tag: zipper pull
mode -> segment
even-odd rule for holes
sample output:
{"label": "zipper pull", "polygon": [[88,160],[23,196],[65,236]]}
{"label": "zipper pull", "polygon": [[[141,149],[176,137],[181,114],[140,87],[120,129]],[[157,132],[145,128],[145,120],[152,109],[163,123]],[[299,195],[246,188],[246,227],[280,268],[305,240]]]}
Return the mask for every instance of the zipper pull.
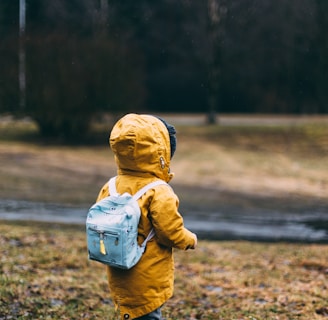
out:
{"label": "zipper pull", "polygon": [[106,255],[106,251],[104,241],[104,234],[102,233],[98,234],[100,235],[100,252],[101,254]]}

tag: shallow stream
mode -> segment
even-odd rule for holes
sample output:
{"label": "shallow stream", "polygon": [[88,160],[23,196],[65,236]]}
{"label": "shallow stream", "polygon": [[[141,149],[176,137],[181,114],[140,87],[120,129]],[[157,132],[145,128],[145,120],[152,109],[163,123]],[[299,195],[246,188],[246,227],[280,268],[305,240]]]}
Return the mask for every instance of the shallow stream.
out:
{"label": "shallow stream", "polygon": [[[237,210],[233,209],[222,212],[218,209],[217,211],[202,213],[195,211],[190,211],[184,216],[185,226],[197,233],[199,237],[203,239],[224,240],[234,240],[239,239],[243,240],[266,241],[309,242],[324,243],[328,243],[328,213],[325,209],[309,212],[282,212],[264,209],[239,209]],[[87,207],[77,207],[37,202],[10,200],[0,200],[0,220],[13,220],[36,221],[84,225],[88,209]]]}

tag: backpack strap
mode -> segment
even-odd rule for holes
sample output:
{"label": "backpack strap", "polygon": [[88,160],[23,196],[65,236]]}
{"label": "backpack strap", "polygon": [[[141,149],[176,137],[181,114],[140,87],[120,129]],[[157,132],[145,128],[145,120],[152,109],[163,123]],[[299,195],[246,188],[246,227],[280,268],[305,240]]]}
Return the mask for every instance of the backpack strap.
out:
{"label": "backpack strap", "polygon": [[152,228],[148,235],[141,245],[140,247],[142,252],[143,253],[144,253],[147,243],[147,242],[155,236],[155,233],[154,228]]}
{"label": "backpack strap", "polygon": [[[167,185],[166,181],[161,180],[157,180],[155,181],[150,183],[145,186],[133,195],[133,200],[137,200],[145,193],[152,188],[153,188],[159,185]],[[113,194],[117,193],[116,186],[116,176],[112,178],[111,178],[108,183],[109,187],[109,194]],[[150,232],[144,241],[141,245],[142,254],[145,250],[147,242],[156,234],[153,227]]]}
{"label": "backpack strap", "polygon": [[167,184],[165,181],[161,180],[157,180],[157,181],[152,182],[148,184],[142,188],[136,193],[133,195],[133,199],[136,200],[137,200],[145,193],[152,188],[157,187],[155,186]]}
{"label": "backpack strap", "polygon": [[[136,200],[137,200],[145,193],[152,188],[153,188],[159,185],[166,185],[168,184],[164,181],[162,180],[158,180],[148,184],[142,188],[136,193],[133,195],[133,199]],[[147,242],[155,236],[155,232],[153,227],[150,232],[146,238],[143,242],[140,247],[141,247],[142,253],[144,253],[147,243]]]}
{"label": "backpack strap", "polygon": [[[145,186],[138,191],[133,195],[133,199],[136,200],[137,200],[145,193],[152,188],[153,188],[159,185],[167,185],[167,183],[165,181],[161,180],[157,180],[155,181],[150,183]],[[116,176],[112,178],[108,181],[109,191],[110,194],[114,194],[117,193],[116,184]]]}
{"label": "backpack strap", "polygon": [[117,193],[116,186],[116,176],[112,178],[111,178],[108,183],[109,189],[109,194],[113,194]]}

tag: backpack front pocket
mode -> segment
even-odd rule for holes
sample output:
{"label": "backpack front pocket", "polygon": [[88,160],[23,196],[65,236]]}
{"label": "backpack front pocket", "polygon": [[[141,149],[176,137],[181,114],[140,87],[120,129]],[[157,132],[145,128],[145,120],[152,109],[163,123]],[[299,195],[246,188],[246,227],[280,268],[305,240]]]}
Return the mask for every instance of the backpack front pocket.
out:
{"label": "backpack front pocket", "polygon": [[87,230],[87,237],[89,252],[89,259],[96,260],[104,263],[111,264],[119,264],[122,260],[122,244],[120,232],[113,230],[101,230],[90,227]]}

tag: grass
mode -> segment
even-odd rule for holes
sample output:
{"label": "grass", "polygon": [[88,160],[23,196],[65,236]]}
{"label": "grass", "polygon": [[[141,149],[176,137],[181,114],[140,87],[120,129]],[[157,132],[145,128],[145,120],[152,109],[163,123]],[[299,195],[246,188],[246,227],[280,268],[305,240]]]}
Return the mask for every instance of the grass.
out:
{"label": "grass", "polygon": [[[181,146],[173,166],[178,168],[179,176],[192,183],[202,177],[201,185],[208,186],[218,185],[230,190],[236,190],[257,192],[267,194],[273,193],[281,196],[287,192],[292,195],[308,195],[325,197],[327,193],[328,176],[327,172],[328,142],[328,124],[309,124],[295,127],[278,126],[274,127],[262,127],[258,126],[246,127],[182,127],[179,139]],[[189,142],[191,137],[193,137],[191,149]]]}
{"label": "grass", "polygon": [[[326,211],[328,204],[328,126],[326,120],[313,123],[304,121],[300,125],[280,124],[267,126],[235,124],[227,126],[177,125],[178,135],[178,149],[172,163],[172,169],[176,174],[172,183],[186,209],[197,205],[201,201],[210,206],[222,206],[227,209],[237,203],[249,206],[273,206],[278,210],[293,205],[299,209],[320,206]],[[184,252],[176,251],[176,275],[175,296],[164,306],[163,313],[167,320],[186,319],[263,320],[323,319],[328,317],[328,245],[275,243],[259,243],[243,241],[225,241],[215,242],[201,241],[196,251]],[[109,294],[104,267],[87,259],[84,227],[55,224],[1,221],[0,227],[0,319],[117,319]],[[107,145],[108,133],[104,130],[101,140],[95,145],[65,146],[45,143],[37,138],[37,130],[33,122],[0,121],[0,184],[1,198],[64,203],[81,206],[88,206],[94,201],[99,189],[106,180],[116,172],[113,156]]]}
{"label": "grass", "polygon": [[[196,251],[175,251],[176,269],[176,281],[174,297],[163,307],[163,314],[167,320],[218,319],[232,320],[267,319],[298,319],[309,320],[322,319],[328,316],[328,245],[275,244],[255,243],[242,241],[224,242],[211,242],[201,241]],[[109,296],[104,267],[98,263],[87,259],[84,229],[82,227],[40,223],[2,222],[0,226],[1,267],[0,280],[0,319],[118,319]]]}
{"label": "grass", "polygon": [[[171,169],[176,175],[172,182],[173,187],[182,195],[182,202],[193,204],[194,197],[183,191],[195,185],[205,198],[211,188],[219,191],[211,201],[225,201],[224,194],[238,194],[235,199],[243,195],[260,197],[297,200],[303,205],[309,201],[313,203],[326,202],[328,191],[328,130],[327,117],[321,122],[306,122],[299,125],[251,126],[239,125],[229,126],[177,125],[178,137],[178,149],[172,163]],[[98,131],[99,140],[96,145],[62,146],[39,141],[35,144],[36,128],[31,122],[0,122],[0,190],[3,198],[15,198],[38,201],[52,202],[55,194],[57,202],[87,205],[94,201],[97,191],[110,176],[116,174],[116,168],[112,154],[108,146],[108,128],[104,128],[102,136]]]}

